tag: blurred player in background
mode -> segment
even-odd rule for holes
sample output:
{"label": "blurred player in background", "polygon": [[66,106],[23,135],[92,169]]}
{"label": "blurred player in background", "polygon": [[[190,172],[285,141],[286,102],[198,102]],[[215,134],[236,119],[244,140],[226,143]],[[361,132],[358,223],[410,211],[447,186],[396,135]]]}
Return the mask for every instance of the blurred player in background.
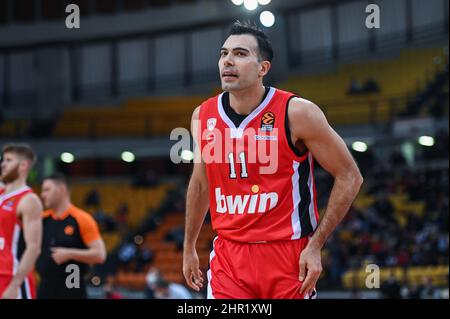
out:
{"label": "blurred player in background", "polygon": [[35,284],[32,272],[36,261],[40,253],[42,234],[42,221],[41,217],[42,205],[38,197],[27,184],[27,177],[36,160],[36,156],[30,146],[25,144],[8,144],[3,147],[1,167],[1,180],[4,186],[0,185],[0,298],[13,299],[19,298],[28,299],[35,298]]}
{"label": "blurred player in background", "polygon": [[[208,274],[208,298],[316,298],[315,286],[322,270],[321,250],[327,239],[345,215],[360,189],[363,179],[356,164],[342,139],[330,126],[320,108],[310,101],[298,97],[294,94],[263,85],[263,78],[270,71],[273,52],[269,39],[262,31],[252,25],[236,22],[232,27],[228,37],[220,50],[219,67],[223,93],[202,103],[194,112],[192,118],[192,133],[199,147],[187,194],[186,226],[184,247],[183,272],[188,285],[198,291],[204,284],[195,245],[204,219],[209,206],[213,227],[218,235],[214,243]],[[313,169],[313,156],[321,166],[334,177],[334,184],[323,219],[319,224]],[[268,165],[261,159],[261,149],[271,151],[270,158],[274,160],[276,168],[267,174],[262,169]],[[219,162],[207,157],[213,146],[223,156]]]}
{"label": "blurred player in background", "polygon": [[[89,214],[76,207],[71,203],[69,187],[65,176],[58,174],[54,174],[45,178],[42,185],[41,197],[46,209],[43,218],[43,235],[42,254],[38,260],[37,267],[41,279],[38,290],[38,299],[51,299],[58,298],[69,299],[73,298],[80,299],[88,298],[84,278],[91,264],[101,264],[106,260],[106,249],[97,224],[93,217]],[[67,287],[66,280],[70,273],[66,272],[66,267],[71,263],[79,269],[79,288]]]}

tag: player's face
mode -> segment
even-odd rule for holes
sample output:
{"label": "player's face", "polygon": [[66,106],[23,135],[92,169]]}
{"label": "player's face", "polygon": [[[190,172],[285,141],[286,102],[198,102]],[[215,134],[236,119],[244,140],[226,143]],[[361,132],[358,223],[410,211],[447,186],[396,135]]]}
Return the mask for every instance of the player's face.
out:
{"label": "player's face", "polygon": [[228,37],[220,51],[220,58],[218,64],[220,73],[222,88],[225,91],[237,91],[257,85],[259,80],[264,74],[261,73],[262,69],[261,61],[260,63],[259,59],[257,40],[254,36],[246,34],[241,35],[232,35]]}
{"label": "player's face", "polygon": [[63,198],[63,186],[51,180],[45,180],[42,185],[41,196],[43,202],[46,209],[51,209],[56,207],[58,202]]}
{"label": "player's face", "polygon": [[14,153],[4,153],[3,156],[1,164],[1,173],[0,177],[2,181],[6,184],[11,183],[18,179],[20,175],[20,166],[24,166],[22,164],[23,160],[20,157],[20,156]]}

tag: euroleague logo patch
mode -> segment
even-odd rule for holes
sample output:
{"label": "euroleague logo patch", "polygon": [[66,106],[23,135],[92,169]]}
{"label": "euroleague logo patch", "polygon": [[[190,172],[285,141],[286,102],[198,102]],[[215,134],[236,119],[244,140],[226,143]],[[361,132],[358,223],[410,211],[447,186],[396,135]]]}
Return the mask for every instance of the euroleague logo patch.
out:
{"label": "euroleague logo patch", "polygon": [[261,130],[264,131],[272,131],[274,126],[275,118],[275,114],[274,116],[273,112],[267,112],[263,114],[261,121]]}
{"label": "euroleague logo patch", "polygon": [[12,200],[8,202],[1,207],[3,210],[8,211],[13,211],[14,201],[13,202]]}
{"label": "euroleague logo patch", "polygon": [[74,227],[70,225],[69,225],[65,227],[64,230],[65,235],[66,235],[70,236],[74,234]]}

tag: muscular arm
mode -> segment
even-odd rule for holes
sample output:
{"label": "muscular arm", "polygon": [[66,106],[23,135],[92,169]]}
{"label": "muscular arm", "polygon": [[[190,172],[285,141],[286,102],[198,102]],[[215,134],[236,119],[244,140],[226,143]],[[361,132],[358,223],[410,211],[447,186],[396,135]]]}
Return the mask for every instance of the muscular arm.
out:
{"label": "muscular arm", "polygon": [[191,129],[196,146],[194,152],[194,166],[192,175],[188,186],[186,204],[185,232],[184,245],[183,272],[189,286],[197,291],[201,288],[203,280],[201,272],[199,269],[199,262],[195,247],[197,239],[206,215],[209,206],[208,187],[208,182],[206,174],[205,163],[202,161],[199,147],[198,136],[199,128],[197,124],[199,117],[199,111],[200,107],[197,107],[193,113],[191,127]]}
{"label": "muscular arm", "polygon": [[39,198],[34,194],[29,194],[22,198],[18,206],[18,213],[22,219],[23,231],[26,248],[20,260],[17,271],[12,280],[5,294],[8,299],[10,297],[15,298],[18,292],[19,287],[21,286],[25,278],[33,269],[36,261],[41,252],[42,230],[42,223],[41,214],[43,209]]}
{"label": "muscular arm", "polygon": [[309,244],[319,249],[321,249],[329,236],[346,214],[351,204],[358,193],[363,180],[358,168],[347,147],[342,139],[331,127],[328,123],[322,111],[312,102],[302,99],[297,98],[292,100],[289,109],[289,121],[294,141],[301,140],[309,150],[320,165],[334,177],[334,183],[325,213]]}
{"label": "muscular arm", "polygon": [[199,147],[195,147],[195,156],[193,172],[188,187],[186,205],[186,217],[185,232],[184,249],[190,249],[194,248],[202,225],[209,206],[208,188],[208,184],[205,167],[205,163],[202,161],[197,137],[198,128],[196,122],[199,116],[199,107],[193,112],[191,128],[195,143]]}
{"label": "muscular arm", "polygon": [[[322,269],[320,261],[320,251],[327,239],[347,213],[351,204],[360,190],[363,180],[357,165],[342,139],[329,125],[323,113],[318,106],[311,102],[300,98],[291,99],[288,111],[289,123],[294,144],[303,143],[313,155],[320,165],[334,177],[334,183],[325,212],[305,251],[302,255],[304,260],[300,262],[300,280],[305,277],[306,268],[310,268],[313,275],[318,277]],[[315,284],[311,287],[311,281],[305,280],[304,284],[306,292],[311,291]],[[310,262],[310,265],[304,264]]]}

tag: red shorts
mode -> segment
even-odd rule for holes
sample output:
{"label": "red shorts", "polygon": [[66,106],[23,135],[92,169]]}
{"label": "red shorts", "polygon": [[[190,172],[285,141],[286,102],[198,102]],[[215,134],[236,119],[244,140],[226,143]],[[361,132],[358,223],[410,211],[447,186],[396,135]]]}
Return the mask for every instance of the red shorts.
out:
{"label": "red shorts", "polygon": [[309,241],[307,237],[298,240],[286,241],[276,241],[264,243],[244,243],[232,241],[216,237],[210,257],[210,268],[208,272],[208,299],[307,299],[316,297],[316,292],[311,296],[304,296],[298,292],[302,284],[299,280],[299,255]]}
{"label": "red shorts", "polygon": [[[36,298],[36,294],[35,283],[33,274],[29,274],[24,280],[24,281],[19,290],[18,299],[34,299]],[[8,287],[12,279],[12,276],[4,276],[0,275],[0,297],[2,296],[4,292]]]}

